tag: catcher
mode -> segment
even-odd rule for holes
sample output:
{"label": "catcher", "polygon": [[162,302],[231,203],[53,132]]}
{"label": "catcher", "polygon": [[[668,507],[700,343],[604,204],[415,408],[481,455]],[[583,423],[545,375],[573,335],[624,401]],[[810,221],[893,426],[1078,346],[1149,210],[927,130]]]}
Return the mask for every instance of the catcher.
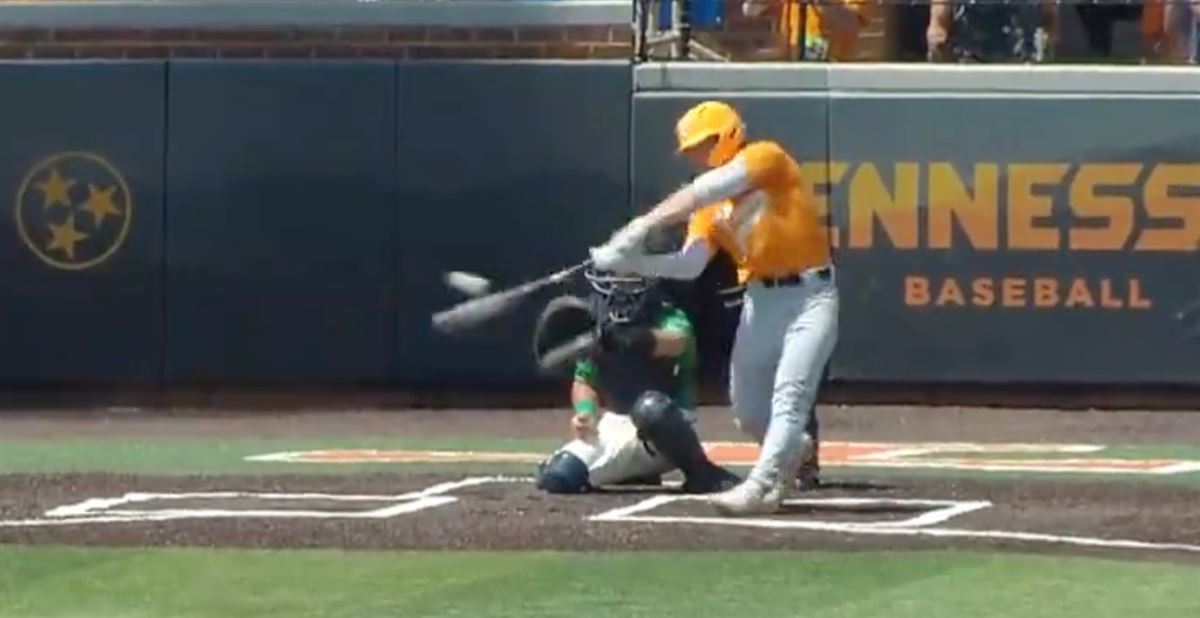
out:
{"label": "catcher", "polygon": [[578,493],[606,485],[661,484],[661,475],[677,468],[684,474],[683,491],[690,493],[715,493],[736,486],[742,479],[709,460],[693,427],[696,383],[696,341],[687,315],[660,297],[652,280],[591,270],[584,273],[592,290],[587,301],[571,296],[558,297],[548,304],[537,324],[533,350],[543,368],[562,371],[574,364],[571,398],[575,413],[571,424],[576,437],[539,465],[536,482],[539,488],[552,493]]}

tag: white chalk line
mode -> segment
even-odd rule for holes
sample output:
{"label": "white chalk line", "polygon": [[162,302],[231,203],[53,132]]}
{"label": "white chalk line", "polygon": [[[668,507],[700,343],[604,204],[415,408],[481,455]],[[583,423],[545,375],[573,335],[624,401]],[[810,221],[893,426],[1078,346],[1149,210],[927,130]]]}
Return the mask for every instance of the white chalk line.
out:
{"label": "white chalk line", "polygon": [[1163,467],[1158,469],[1158,473],[1163,474],[1177,474],[1195,472],[1200,472],[1200,461],[1194,462],[1181,462]]}
{"label": "white chalk line", "polygon": [[[705,501],[705,496],[658,495],[636,503],[589,517],[587,521],[733,526],[776,529],[788,529],[889,536],[925,536],[939,538],[970,538],[990,540],[1009,540],[1119,549],[1167,550],[1200,553],[1200,545],[1155,542],[1002,530],[972,530],[926,527],[934,523],[942,523],[963,514],[991,506],[991,502],[881,498],[788,499],[785,504],[794,505],[817,504],[849,506],[880,504],[943,506],[906,522],[876,522],[858,523],[780,520],[776,519],[636,515],[676,501]],[[247,517],[249,513],[265,513],[269,517],[329,517],[363,517],[364,514],[293,511],[168,510],[164,511],[119,511],[123,516],[107,515],[0,521],[0,527],[31,526],[65,526],[99,523],[150,522],[202,517]],[[531,482],[531,478],[496,476],[470,478],[438,484],[422,490],[398,495],[407,497],[420,496],[416,501],[391,507],[391,515],[417,511],[457,501],[455,497],[443,497],[436,495],[460,488],[498,482]],[[194,492],[187,494],[161,494],[168,497],[182,495],[191,497],[290,496],[314,496],[326,499],[367,500],[381,497],[328,494],[260,494],[245,492]],[[121,498],[94,498],[66,507],[70,513],[138,500],[156,499],[160,494],[132,492]]]}
{"label": "white chalk line", "polygon": [[[844,467],[888,468],[903,469],[940,469],[989,472],[1021,472],[1122,475],[1160,475],[1175,474],[1200,470],[1200,462],[1180,462],[1153,468],[1104,467],[1091,465],[1084,467],[1078,464],[1085,460],[1059,459],[1057,460],[1013,460],[1004,463],[994,462],[944,461],[940,460],[914,461],[893,460],[859,461],[845,463]],[[1077,465],[1063,465],[1073,463]]]}
{"label": "white chalk line", "polygon": [[[930,507],[928,511],[906,519],[874,522],[854,522],[854,526],[874,528],[901,528],[927,526],[945,522],[960,515],[991,507],[992,503],[988,501],[965,501],[893,498],[843,498],[803,498],[786,500],[784,504],[788,506],[823,506],[846,507],[877,506]],[[705,496],[681,496],[665,495],[650,498],[629,506],[611,510],[589,518],[592,521],[628,521],[639,518],[638,514],[648,512],[674,502],[706,502]],[[768,522],[764,524],[749,524],[772,528],[799,528],[822,529],[827,525],[843,526],[847,522],[831,522],[808,520],[751,519],[743,520],[723,518],[706,518],[724,523],[733,522]]]}
{"label": "white chalk line", "polygon": [[459,498],[443,496],[432,496],[379,509],[355,512],[337,511],[264,510],[188,509],[168,509],[151,511],[121,510],[105,511],[103,515],[44,519],[10,520],[0,521],[0,527],[57,526],[96,523],[127,523],[150,522],[190,519],[268,518],[311,519],[383,519],[403,514],[411,513],[456,502]]}
{"label": "white chalk line", "polygon": [[[130,492],[115,498],[90,498],[75,504],[65,505],[47,511],[42,518],[18,520],[0,520],[0,527],[53,526],[94,523],[120,523],[212,518],[267,518],[380,519],[416,512],[456,502],[458,498],[441,495],[456,490],[495,482],[532,482],[531,478],[500,476],[468,478],[436,484],[420,490],[393,495],[334,494],[324,493],[282,493],[225,491],[168,493],[146,492]],[[113,509],[117,506],[159,500],[179,500],[183,499],[238,499],[357,501],[387,502],[398,503],[367,511],[336,511],[267,509],[245,510],[223,509],[171,509],[147,510]]]}
{"label": "white chalk line", "polygon": [[920,527],[943,523],[957,516],[991,507],[992,503],[988,501],[963,501],[953,503],[936,510],[930,511],[905,521],[891,522],[880,522],[874,525],[878,527]]}
{"label": "white chalk line", "polygon": [[[921,525],[896,525],[901,522],[842,522],[789,520],[755,517],[751,518],[639,515],[670,503],[680,501],[704,502],[704,496],[675,496],[665,495],[651,498],[632,505],[605,512],[587,519],[595,522],[710,525],[785,530],[798,530],[852,534],[904,536],[925,536],[939,538],[965,538],[991,540],[1008,540],[1116,549],[1136,549],[1200,553],[1200,545],[1177,543],[1159,543],[1126,539],[1114,539],[1017,531],[989,530],[974,530],[928,527],[932,523],[944,523],[953,517],[991,506],[987,501],[954,502],[957,506],[930,512],[927,519],[917,518]],[[834,499],[788,500],[784,504],[791,505],[820,503],[829,504],[850,504],[848,500],[876,501],[882,504],[886,500],[894,500],[893,505],[904,499]],[[924,500],[911,502],[953,502]]]}
{"label": "white chalk line", "polygon": [[588,521],[622,521],[628,519],[637,513],[648,511],[669,503],[688,499],[670,495],[658,495],[630,505],[609,510],[599,514],[589,517]]}
{"label": "white chalk line", "polygon": [[991,540],[1009,540],[1123,549],[1169,550],[1200,553],[1200,545],[1169,543],[1157,543],[1123,539],[1111,539],[1014,531],[953,529],[947,528],[891,528],[875,525],[850,524],[826,522],[785,522],[763,519],[742,519],[707,517],[634,516],[625,518],[611,518],[597,521],[643,523],[716,525],[776,529],[790,529],[853,534],[971,538]]}
{"label": "white chalk line", "polygon": [[[252,462],[330,464],[376,464],[399,463],[449,463],[453,464],[472,463],[536,463],[546,458],[545,453],[513,452],[495,452],[479,453],[472,451],[381,451],[377,449],[355,449],[351,452],[362,454],[356,457],[347,456],[334,460],[317,460],[307,459],[314,453],[320,453],[326,451],[288,451],[246,456],[242,460]],[[484,456],[487,458],[471,458]]]}

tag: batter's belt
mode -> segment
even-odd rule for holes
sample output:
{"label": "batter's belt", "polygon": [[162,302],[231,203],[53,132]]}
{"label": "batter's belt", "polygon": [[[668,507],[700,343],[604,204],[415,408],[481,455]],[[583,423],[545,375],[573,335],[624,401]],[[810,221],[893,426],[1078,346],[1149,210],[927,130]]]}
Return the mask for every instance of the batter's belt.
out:
{"label": "batter's belt", "polygon": [[827,281],[832,277],[833,267],[828,265],[814,269],[810,269],[799,273],[795,273],[778,277],[763,277],[753,280],[767,288],[784,287],[791,287],[798,286],[810,281],[814,278],[823,281]]}

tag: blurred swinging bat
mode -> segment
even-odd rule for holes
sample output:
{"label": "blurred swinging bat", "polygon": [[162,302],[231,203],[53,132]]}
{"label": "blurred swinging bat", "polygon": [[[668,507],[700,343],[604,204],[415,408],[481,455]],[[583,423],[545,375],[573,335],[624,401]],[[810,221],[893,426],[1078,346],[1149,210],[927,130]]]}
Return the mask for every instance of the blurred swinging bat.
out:
{"label": "blurred swinging bat", "polygon": [[515,287],[471,299],[434,314],[432,320],[434,328],[443,333],[456,333],[476,326],[482,323],[512,311],[534,293],[549,286],[565,282],[578,272],[590,264],[590,259],[546,276]]}

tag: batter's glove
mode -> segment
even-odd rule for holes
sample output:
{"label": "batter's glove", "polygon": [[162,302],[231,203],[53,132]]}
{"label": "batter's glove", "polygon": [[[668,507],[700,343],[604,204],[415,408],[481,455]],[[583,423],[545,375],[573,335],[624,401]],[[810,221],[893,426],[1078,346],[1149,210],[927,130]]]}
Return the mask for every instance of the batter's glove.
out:
{"label": "batter's glove", "polygon": [[595,322],[587,302],[580,298],[568,295],[551,299],[543,310],[536,323],[533,338],[533,352],[536,363],[543,372],[552,373],[560,373],[571,368],[574,362],[592,350],[597,338]]}

